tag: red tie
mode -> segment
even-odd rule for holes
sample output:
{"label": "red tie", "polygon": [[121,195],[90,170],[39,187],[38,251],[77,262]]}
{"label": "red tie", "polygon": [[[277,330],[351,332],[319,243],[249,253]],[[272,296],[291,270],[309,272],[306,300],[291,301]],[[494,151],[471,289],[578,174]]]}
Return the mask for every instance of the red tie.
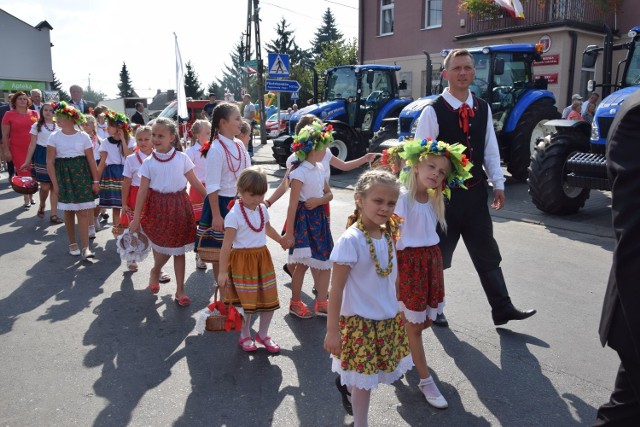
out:
{"label": "red tie", "polygon": [[467,136],[469,132],[469,119],[475,117],[475,112],[468,104],[464,103],[458,108],[459,118],[459,126]]}

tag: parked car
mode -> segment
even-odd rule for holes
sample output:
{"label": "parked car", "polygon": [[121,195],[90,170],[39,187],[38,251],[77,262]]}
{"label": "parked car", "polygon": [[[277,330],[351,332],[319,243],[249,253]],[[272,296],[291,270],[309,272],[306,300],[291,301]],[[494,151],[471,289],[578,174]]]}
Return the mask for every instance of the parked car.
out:
{"label": "parked car", "polygon": [[288,114],[286,110],[281,110],[280,115],[280,122],[278,125],[278,114],[276,113],[272,114],[267,120],[265,126],[267,134],[267,138],[276,138],[282,135],[286,135],[288,133],[288,129],[290,114]]}
{"label": "parked car", "polygon": [[[181,119],[179,122],[179,129],[181,139],[186,133],[190,138],[190,128],[194,121],[203,117],[202,116],[203,107],[210,101],[206,100],[195,100],[187,99],[187,109],[189,114],[189,118],[186,121]],[[177,114],[177,101],[173,100],[157,117],[167,117],[176,120]]]}

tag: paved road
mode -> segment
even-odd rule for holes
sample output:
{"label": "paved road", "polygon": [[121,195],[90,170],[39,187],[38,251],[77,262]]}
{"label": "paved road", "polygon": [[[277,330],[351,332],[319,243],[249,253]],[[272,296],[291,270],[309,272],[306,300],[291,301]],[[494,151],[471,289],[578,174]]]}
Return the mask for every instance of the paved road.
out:
{"label": "paved road", "polygon": [[[35,208],[26,213],[20,208],[21,200],[6,184],[6,174],[0,175],[0,354],[1,358],[0,425],[111,426],[125,425],[228,426],[338,426],[353,422],[342,410],[327,355],[321,349],[325,326],[322,319],[300,320],[287,315],[288,277],[278,270],[282,308],[276,313],[271,333],[284,348],[280,355],[270,356],[263,349],[250,356],[237,347],[237,334],[214,333],[198,336],[193,333],[194,315],[206,305],[213,291],[211,270],[197,272],[193,258],[188,256],[186,289],[192,300],[191,308],[181,309],[171,299],[175,284],[163,285],[158,298],[146,291],[149,263],[145,262],[138,273],[128,273],[116,255],[109,229],[100,231],[95,242],[97,257],[92,264],[67,255],[65,229],[35,217]],[[495,232],[503,253],[503,267],[515,304],[539,309],[534,318],[494,328],[487,303],[463,245],[456,253],[453,268],[446,273],[449,328],[429,330],[423,335],[428,361],[451,408],[442,412],[428,406],[417,390],[415,370],[393,386],[382,386],[373,393],[370,421],[373,426],[587,425],[593,420],[597,406],[609,397],[618,363],[614,352],[598,344],[597,327],[613,245],[606,194],[594,194],[583,212],[569,218],[554,218],[535,212],[526,198],[526,185],[507,182],[507,209],[495,214]],[[332,230],[336,239],[343,229],[345,216],[353,209],[352,186],[356,173],[334,176],[335,198],[332,207]],[[256,160],[273,174],[269,184],[277,185],[278,168],[270,163],[270,145],[257,147]],[[279,201],[272,209],[272,221],[277,228],[283,223],[287,203]],[[281,266],[287,256],[271,244],[275,264]],[[311,303],[311,280],[305,281],[305,302]]]}

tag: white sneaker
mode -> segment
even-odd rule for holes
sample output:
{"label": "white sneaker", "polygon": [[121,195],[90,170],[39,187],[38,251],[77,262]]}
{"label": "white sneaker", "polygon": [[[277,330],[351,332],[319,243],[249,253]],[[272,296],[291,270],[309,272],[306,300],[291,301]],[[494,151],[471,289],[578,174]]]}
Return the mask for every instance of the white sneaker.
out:
{"label": "white sneaker", "polygon": [[196,268],[206,270],[207,268],[207,264],[201,260],[198,254],[196,254]]}
{"label": "white sneaker", "polygon": [[96,235],[96,229],[94,225],[90,225],[88,228],[89,235],[89,239],[95,239]]}
{"label": "white sneaker", "polygon": [[434,381],[432,376],[427,377],[429,378],[421,379],[418,386],[425,397],[428,403],[432,406],[439,409],[443,409],[448,408],[448,403],[444,397],[443,397]]}

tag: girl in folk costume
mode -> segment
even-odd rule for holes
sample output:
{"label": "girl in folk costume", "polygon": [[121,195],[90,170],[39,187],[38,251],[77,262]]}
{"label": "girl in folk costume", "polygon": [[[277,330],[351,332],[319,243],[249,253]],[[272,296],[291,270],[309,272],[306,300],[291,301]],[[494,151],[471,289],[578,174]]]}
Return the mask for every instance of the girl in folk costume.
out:
{"label": "girl in folk costume", "polygon": [[[327,297],[331,267],[329,259],[333,243],[325,206],[332,200],[333,196],[325,177],[325,172],[321,162],[325,155],[326,149],[333,139],[330,125],[324,127],[318,123],[313,123],[300,130],[293,139],[292,150],[296,155],[299,162],[289,174],[291,188],[284,240],[286,247],[290,248],[288,264],[304,264],[312,269],[317,294],[314,309],[316,315],[327,316]],[[305,270],[297,267],[291,281],[292,295],[289,308],[290,313],[301,318],[309,318],[313,316],[301,299],[301,293]]]}
{"label": "girl in folk costume", "polygon": [[332,370],[340,375],[336,380],[336,386],[342,395],[343,405],[348,413],[353,413],[355,426],[366,426],[371,391],[381,383],[389,384],[400,378],[413,365],[397,297],[397,279],[398,269],[394,241],[397,237],[399,219],[393,214],[401,185],[391,173],[380,170],[368,170],[360,176],[355,189],[356,213],[349,218],[348,228],[338,240],[331,254],[333,265],[331,291],[324,348],[332,355]]}
{"label": "girl in folk costume", "polygon": [[[97,135],[97,122],[94,116],[90,115],[85,115],[85,121],[82,125],[83,130],[91,139],[93,150],[93,154],[98,166],[100,163],[100,152],[101,140]],[[89,230],[89,238],[92,239],[96,237],[96,231],[102,229],[98,219],[101,210],[100,206],[96,206],[93,211],[93,221],[90,221]]]}
{"label": "girl in folk costume", "polygon": [[122,195],[121,191],[122,187],[124,164],[126,157],[133,153],[135,146],[135,141],[131,137],[131,130],[128,119],[123,113],[116,112],[112,110],[108,110],[104,113],[108,125],[107,129],[109,134],[108,138],[102,142],[99,150],[101,155],[101,160],[98,167],[98,171],[101,177],[100,188],[100,207],[105,208],[112,208],[113,222],[114,231],[119,228],[120,212],[122,204]]}
{"label": "girl in folk costume", "polygon": [[[199,181],[205,186],[206,172],[206,159],[202,152],[204,146],[208,144],[211,137],[211,124],[206,120],[195,120],[191,128],[192,138],[191,146],[184,151],[195,165],[194,171]],[[190,187],[189,191],[189,195],[193,208],[196,222],[200,221],[202,213],[203,203],[203,198],[200,194],[194,187]],[[200,269],[207,269],[206,264],[201,260],[196,252],[196,267]]]}
{"label": "girl in folk costume", "polygon": [[[281,349],[267,333],[275,310],[279,308],[279,303],[276,284],[276,277],[271,257],[266,245],[266,235],[281,244],[283,239],[270,224],[267,209],[261,204],[268,187],[266,174],[260,168],[250,167],[242,171],[237,182],[237,190],[239,197],[225,217],[225,233],[220,255],[220,271],[217,283],[223,288],[226,302],[242,306],[244,312],[243,325],[239,339],[239,344],[243,350],[248,352],[257,350],[255,342],[261,344],[271,353],[278,353]],[[252,313],[260,313],[260,325],[254,341],[251,335],[251,317]]]}
{"label": "girl in folk costume", "polygon": [[177,125],[169,118],[156,118],[152,126],[152,141],[154,148],[149,157],[143,161],[139,171],[141,181],[137,196],[133,221],[129,225],[130,232],[134,234],[142,225],[142,230],[150,240],[154,258],[154,265],[150,271],[149,290],[156,295],[160,291],[159,281],[162,268],[173,255],[177,289],[174,300],[183,307],[190,305],[190,299],[184,294],[185,253],[193,248],[195,236],[195,222],[189,198],[186,192],[187,182],[194,186],[204,197],[205,189],[195,175],[193,163],[184,153],[176,150],[173,145],[179,137]]}
{"label": "girl in folk costume", "polygon": [[63,222],[57,215],[57,194],[51,191],[51,179],[47,171],[46,158],[47,160],[47,144],[49,137],[57,128],[54,118],[53,104],[43,104],[38,121],[32,125],[30,132],[31,136],[31,141],[28,150],[25,162],[20,166],[20,170],[24,171],[28,169],[32,161],[36,179],[40,184],[40,188],[39,193],[40,203],[37,215],[40,218],[44,218],[46,201],[50,194],[51,213],[50,222],[58,224]]}
{"label": "girl in folk costume", "polygon": [[[135,138],[137,146],[135,152],[126,158],[123,171],[122,200],[122,213],[120,219],[120,224],[125,227],[128,227],[133,217],[136,200],[141,181],[139,170],[144,160],[151,155],[153,148],[151,137],[151,126],[142,125],[136,129]],[[135,261],[128,261],[127,266],[130,271],[137,271],[138,267]],[[142,215],[145,215],[143,210]]]}
{"label": "girl in folk costume", "polygon": [[[53,133],[49,138],[47,144],[47,171],[52,182],[53,191],[58,197],[58,208],[64,210],[64,220],[70,244],[69,253],[75,256],[82,255],[83,259],[91,258],[95,256],[89,248],[89,238],[88,229],[92,216],[92,211],[95,206],[96,195],[99,191],[98,171],[94,157],[91,141],[87,134],[76,129],[76,124],[80,125],[85,120],[84,116],[75,109],[63,102],[54,105],[54,112],[59,130]],[[78,247],[75,232],[75,220],[77,216],[82,253]]]}
{"label": "girl in folk costume", "polygon": [[240,133],[242,118],[239,108],[234,104],[224,102],[219,104],[214,108],[211,121],[214,133],[209,144],[204,144],[202,152],[206,159],[206,187],[207,197],[204,202],[202,215],[199,224],[196,238],[202,246],[216,249],[217,253],[213,262],[213,268],[214,280],[218,277],[218,263],[219,253],[224,237],[224,218],[230,209],[229,204],[236,196],[236,182],[241,172],[250,165],[249,155],[241,141],[234,137]]}
{"label": "girl in folk costume", "polygon": [[98,106],[94,109],[94,113],[97,120],[96,128],[97,135],[100,141],[107,139],[109,136],[108,130],[108,126],[104,112],[108,111],[108,108],[104,106]]}
{"label": "girl in folk costume", "polygon": [[444,285],[442,256],[438,245],[439,239],[436,229],[438,225],[446,232],[444,197],[450,197],[452,187],[465,188],[463,182],[472,176],[469,171],[473,167],[464,154],[465,146],[461,144],[450,144],[425,139],[421,141],[411,140],[404,143],[402,151],[399,156],[407,162],[400,175],[400,179],[407,189],[401,194],[394,212],[405,220],[401,225],[401,235],[397,242],[399,275],[399,294],[400,306],[405,315],[407,332],[411,354],[420,378],[418,386],[429,404],[440,409],[447,408],[448,404],[430,375],[422,342],[422,331],[430,326],[444,307]]}

